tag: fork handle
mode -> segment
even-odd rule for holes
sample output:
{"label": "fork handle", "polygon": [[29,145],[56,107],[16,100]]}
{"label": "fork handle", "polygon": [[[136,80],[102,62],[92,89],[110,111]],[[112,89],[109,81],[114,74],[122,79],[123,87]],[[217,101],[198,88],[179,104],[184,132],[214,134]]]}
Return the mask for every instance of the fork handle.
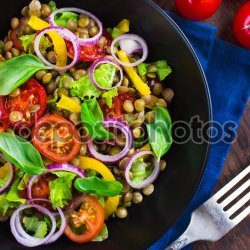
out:
{"label": "fork handle", "polygon": [[189,238],[188,237],[185,233],[183,234],[175,241],[164,250],[178,250],[183,248],[188,245],[192,242],[194,242]]}

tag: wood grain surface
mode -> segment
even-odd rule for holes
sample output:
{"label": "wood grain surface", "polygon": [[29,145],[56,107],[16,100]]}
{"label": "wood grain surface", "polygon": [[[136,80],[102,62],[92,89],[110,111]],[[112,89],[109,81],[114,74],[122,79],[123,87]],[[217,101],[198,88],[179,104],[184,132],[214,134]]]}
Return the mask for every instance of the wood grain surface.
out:
{"label": "wood grain surface", "polygon": [[[247,105],[238,130],[237,139],[231,148],[228,156],[223,168],[220,178],[214,191],[215,192],[219,190],[243,169],[250,164],[250,99]],[[198,242],[193,245],[193,250],[250,250],[250,216],[249,216],[244,220],[227,235],[219,241],[214,243],[206,242]],[[218,27],[218,31],[217,34],[219,38],[226,40],[231,43],[236,43],[232,33],[232,25],[234,16],[237,10],[247,0],[223,0],[219,9],[214,16],[204,21],[206,23],[214,25]],[[153,0],[161,7],[176,12],[174,5],[172,0]]]}

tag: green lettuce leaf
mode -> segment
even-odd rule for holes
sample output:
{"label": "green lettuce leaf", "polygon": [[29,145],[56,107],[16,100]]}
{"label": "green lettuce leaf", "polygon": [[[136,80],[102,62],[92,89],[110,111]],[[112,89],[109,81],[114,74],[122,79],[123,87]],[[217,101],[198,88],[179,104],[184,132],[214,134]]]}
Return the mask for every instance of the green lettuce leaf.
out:
{"label": "green lettuce leaf", "polygon": [[89,75],[85,75],[87,76],[84,76],[78,80],[71,83],[71,88],[70,92],[71,96],[75,96],[78,97],[83,100],[88,99],[95,98],[99,97],[101,92],[94,87],[90,80],[90,79]]}
{"label": "green lettuce leaf", "polygon": [[98,84],[99,85],[104,88],[111,88],[113,83],[116,71],[116,67],[114,65],[107,63],[105,64],[103,64],[98,68],[94,71],[95,80]]}
{"label": "green lettuce leaf", "polygon": [[24,227],[27,232],[31,232],[34,233],[34,237],[39,238],[44,238],[46,236],[48,228],[47,223],[44,221],[39,221],[37,217],[34,216],[30,217],[25,216],[23,219],[23,221]]}
{"label": "green lettuce leaf", "polygon": [[115,89],[112,89],[103,93],[102,96],[102,103],[108,105],[109,108],[112,108],[113,103],[112,102],[113,98],[117,96],[118,96],[118,88],[113,88]]}
{"label": "green lettuce leaf", "polygon": [[1,195],[0,196],[0,214],[5,215],[8,211],[10,209],[15,209],[21,204],[25,202],[25,199],[21,198],[19,194],[18,186],[20,182],[20,181],[23,177],[24,173],[20,171],[17,171],[16,174],[16,178],[10,189],[5,193]]}
{"label": "green lettuce leaf", "polygon": [[95,242],[101,242],[108,238],[109,234],[108,233],[108,229],[105,223],[101,231],[92,241]]}
{"label": "green lettuce leaf", "polygon": [[78,17],[79,16],[75,13],[71,12],[60,12],[62,13],[58,13],[55,17],[55,21],[57,25],[62,27],[66,28],[68,22],[71,20],[77,21]]}
{"label": "green lettuce leaf", "polygon": [[54,1],[50,1],[48,4],[50,7],[52,11],[58,10],[57,9],[57,7],[55,2]]}
{"label": "green lettuce leaf", "polygon": [[55,172],[53,173],[59,177],[49,183],[50,193],[50,199],[53,205],[53,208],[60,207],[62,208],[69,203],[67,202],[72,199],[72,194],[71,190],[72,186],[72,182],[76,175],[72,173],[64,172]]}
{"label": "green lettuce leaf", "polygon": [[[166,60],[161,60],[150,64],[142,63],[137,66],[138,72],[140,76],[144,76],[148,73],[152,73],[152,72],[157,74],[160,81],[163,81],[172,71],[171,67],[167,64]],[[149,67],[151,66],[155,66],[155,70],[153,71],[151,70],[150,72]]]}
{"label": "green lettuce leaf", "polygon": [[32,35],[26,35],[20,36],[19,40],[20,39],[22,43],[22,45],[25,51],[30,53],[31,52],[33,51],[34,42],[35,34],[30,34]]}
{"label": "green lettuce leaf", "polygon": [[151,174],[153,170],[153,168],[152,167],[147,165],[148,164],[144,162],[143,158],[137,158],[132,165],[131,170],[132,174],[133,172],[133,177],[131,181],[135,183],[139,183],[143,181],[148,178]]}
{"label": "green lettuce leaf", "polygon": [[[22,43],[22,45],[25,51],[29,53],[33,53],[34,49],[34,44],[35,34],[30,34],[32,35],[24,35],[20,37],[20,39]],[[53,46],[53,45],[48,38],[48,37],[43,36],[41,39],[39,46],[40,50],[43,51],[44,51],[49,48]]]}
{"label": "green lettuce leaf", "polygon": [[120,182],[116,181],[107,180],[101,179],[95,176],[84,178],[79,178],[75,181],[74,185],[77,190],[84,193],[94,194],[98,196],[112,197],[120,194],[122,190],[123,186]]}
{"label": "green lettuce leaf", "polygon": [[103,127],[103,123],[104,119],[103,117],[103,113],[96,99],[93,99],[89,100],[85,100],[82,105],[81,118],[81,119],[84,124],[85,129],[86,129],[88,134],[94,139],[103,140],[107,139],[111,139],[113,138],[113,134],[109,132]]}
{"label": "green lettuce leaf", "polygon": [[19,183],[17,187],[18,190],[23,190],[27,187],[29,179],[30,179],[30,175],[28,174],[24,174],[22,178],[21,178]]}

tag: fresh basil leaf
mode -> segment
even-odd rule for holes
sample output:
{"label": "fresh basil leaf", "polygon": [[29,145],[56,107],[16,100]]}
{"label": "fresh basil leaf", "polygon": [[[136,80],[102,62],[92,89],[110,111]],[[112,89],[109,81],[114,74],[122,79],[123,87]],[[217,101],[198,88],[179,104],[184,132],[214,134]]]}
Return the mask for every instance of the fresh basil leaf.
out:
{"label": "fresh basil leaf", "polygon": [[89,193],[94,194],[98,196],[112,197],[120,194],[122,190],[123,186],[120,182],[116,181],[115,181],[100,179],[96,176],[92,176],[92,177],[83,178],[79,178],[75,181],[74,185],[77,190],[84,193]]}
{"label": "fresh basil leaf", "polygon": [[24,139],[20,137],[13,134],[7,133],[0,133],[0,150],[5,156],[8,160],[16,166],[22,171],[30,175],[39,174],[45,171],[44,165],[41,156],[37,150],[31,143]]}
{"label": "fresh basil leaf", "polygon": [[167,110],[159,106],[154,109],[155,113],[155,119],[154,123],[148,124],[147,125],[147,131],[149,139],[149,142],[154,152],[158,158],[158,160],[170,149],[172,142],[172,125],[171,118],[168,111]]}
{"label": "fresh basil leaf", "polygon": [[35,73],[40,70],[45,69],[49,69],[51,68],[45,66],[38,58],[32,55],[26,54],[25,54],[0,63],[0,95],[7,95],[9,94],[18,87],[24,83]]}
{"label": "fresh basil leaf", "polygon": [[93,139],[102,140],[111,139],[113,138],[113,134],[109,132],[103,127],[103,123],[104,119],[103,117],[103,113],[96,99],[90,99],[92,100],[87,100],[83,101],[81,115],[81,119],[84,124],[84,126],[88,133]]}

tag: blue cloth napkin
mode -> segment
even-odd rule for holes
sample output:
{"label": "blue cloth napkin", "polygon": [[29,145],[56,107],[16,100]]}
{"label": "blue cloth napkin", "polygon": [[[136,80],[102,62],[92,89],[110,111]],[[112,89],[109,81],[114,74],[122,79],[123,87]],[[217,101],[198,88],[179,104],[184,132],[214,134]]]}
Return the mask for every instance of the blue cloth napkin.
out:
{"label": "blue cloth napkin", "polygon": [[[196,52],[205,71],[210,91],[212,103],[214,124],[225,124],[229,125],[231,133],[236,133],[239,122],[250,95],[250,51],[230,44],[216,38],[216,28],[212,26],[201,23],[184,20],[184,19],[171,13],[168,13],[179,26],[188,38]],[[223,140],[216,142],[216,135],[211,146],[205,173],[202,181],[193,199],[180,219],[171,229],[149,248],[151,250],[159,250],[163,249],[180,236],[185,230],[190,221],[191,212],[210,197],[213,190],[218,179],[231,144],[232,142],[232,136],[225,132],[218,137],[222,136]]]}

